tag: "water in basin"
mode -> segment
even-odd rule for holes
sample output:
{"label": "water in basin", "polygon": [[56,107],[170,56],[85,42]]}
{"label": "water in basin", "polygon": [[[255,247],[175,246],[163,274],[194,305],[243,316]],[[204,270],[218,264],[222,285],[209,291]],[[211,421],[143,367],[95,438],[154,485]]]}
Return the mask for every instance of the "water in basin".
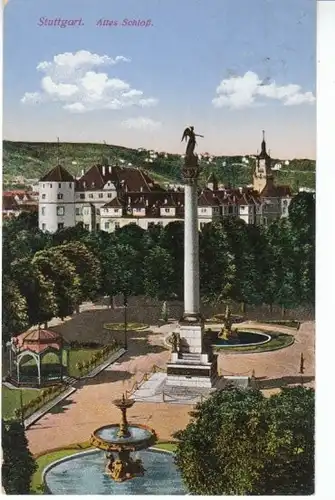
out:
{"label": "water in basin", "polygon": [[95,434],[98,437],[108,442],[114,443],[115,442],[125,443],[129,441],[140,441],[145,439],[149,439],[152,435],[152,434],[149,430],[145,429],[135,426],[129,425],[128,428],[130,435],[129,437],[120,437],[117,435],[119,431],[119,426],[112,426],[96,431]]}
{"label": "water in basin", "polygon": [[146,471],[144,476],[119,483],[113,481],[104,471],[106,463],[105,454],[100,451],[88,452],[68,459],[54,466],[45,473],[45,481],[50,493],[56,495],[84,495],[88,494],[95,495],[183,495],[187,494],[178,470],[175,465],[173,455],[168,453],[146,450],[139,454]]}

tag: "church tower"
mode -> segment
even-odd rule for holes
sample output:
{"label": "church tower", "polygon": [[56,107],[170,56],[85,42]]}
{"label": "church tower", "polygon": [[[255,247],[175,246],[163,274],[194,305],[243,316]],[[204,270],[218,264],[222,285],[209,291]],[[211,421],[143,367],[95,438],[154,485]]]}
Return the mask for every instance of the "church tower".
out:
{"label": "church tower", "polygon": [[255,191],[262,192],[265,187],[269,187],[273,185],[273,174],[271,170],[271,158],[266,150],[265,133],[263,129],[263,139],[261,145],[261,150],[260,154],[256,156],[256,164],[253,176],[253,187]]}

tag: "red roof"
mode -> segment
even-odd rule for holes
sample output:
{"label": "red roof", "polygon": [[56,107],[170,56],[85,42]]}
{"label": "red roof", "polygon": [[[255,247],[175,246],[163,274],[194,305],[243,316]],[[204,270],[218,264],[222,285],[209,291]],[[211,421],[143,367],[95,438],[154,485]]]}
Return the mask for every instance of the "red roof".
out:
{"label": "red roof", "polygon": [[93,190],[100,190],[109,182],[113,183],[116,189],[121,189],[125,191],[138,192],[149,192],[153,190],[162,190],[161,186],[157,186],[147,173],[143,170],[132,167],[128,167],[95,165],[90,168],[76,183],[76,188],[78,191]]}
{"label": "red roof", "polygon": [[39,329],[25,332],[15,337],[15,342],[17,346],[20,350],[29,350],[38,353],[40,353],[49,348],[53,348],[59,350],[63,344],[63,340],[62,336],[58,333],[53,331],[42,329]]}
{"label": "red roof", "polygon": [[75,180],[73,176],[63,167],[60,165],[58,165],[48,172],[45,176],[40,179],[40,182],[74,182]]}
{"label": "red roof", "polygon": [[2,206],[2,210],[5,211],[11,211],[15,210],[19,211],[21,209],[20,208],[16,200],[15,199],[14,195],[3,194],[3,198],[2,199],[3,201]]}
{"label": "red roof", "polygon": [[282,185],[276,186],[272,184],[269,184],[265,186],[265,188],[260,192],[261,197],[280,197],[291,196],[292,192],[290,187],[286,185]]}

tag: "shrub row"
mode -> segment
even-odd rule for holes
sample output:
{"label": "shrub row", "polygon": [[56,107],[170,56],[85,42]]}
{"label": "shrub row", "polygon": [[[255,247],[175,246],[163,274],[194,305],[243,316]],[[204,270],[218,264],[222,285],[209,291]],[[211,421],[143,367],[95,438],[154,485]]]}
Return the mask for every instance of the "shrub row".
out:
{"label": "shrub row", "polygon": [[81,376],[86,374],[94,368],[103,361],[109,357],[111,353],[117,350],[118,346],[117,342],[114,340],[110,344],[105,346],[101,349],[92,355],[91,358],[86,361],[80,361],[75,365]]}
{"label": "shrub row", "polygon": [[51,386],[42,390],[38,396],[27,403],[20,408],[16,408],[14,411],[15,418],[26,418],[43,406],[44,404],[53,399],[61,393],[67,386],[61,385],[57,385],[55,386]]}
{"label": "shrub row", "polygon": [[83,342],[75,340],[68,343],[69,347],[74,348],[93,349],[99,348],[103,347],[103,344],[94,341],[88,342]]}

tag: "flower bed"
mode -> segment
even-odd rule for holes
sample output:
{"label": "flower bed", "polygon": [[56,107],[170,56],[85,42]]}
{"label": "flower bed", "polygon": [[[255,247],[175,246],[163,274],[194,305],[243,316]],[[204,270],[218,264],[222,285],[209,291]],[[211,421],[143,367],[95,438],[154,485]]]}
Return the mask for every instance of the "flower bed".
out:
{"label": "flower bed", "polygon": [[[106,323],[105,325],[104,323],[104,328],[108,330],[118,331],[122,331],[126,328],[124,323]],[[145,330],[149,328],[149,325],[141,323],[127,323],[127,330],[139,331],[140,330]]]}

